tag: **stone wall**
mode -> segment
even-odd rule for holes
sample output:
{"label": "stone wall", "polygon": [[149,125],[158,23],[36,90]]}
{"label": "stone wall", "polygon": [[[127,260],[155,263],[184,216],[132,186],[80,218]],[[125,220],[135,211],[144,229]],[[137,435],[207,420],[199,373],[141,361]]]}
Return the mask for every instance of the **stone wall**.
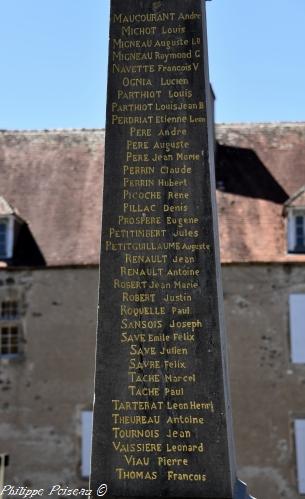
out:
{"label": "stone wall", "polygon": [[[93,392],[96,310],[97,302],[98,272],[96,267],[0,272],[0,301],[8,296],[19,298],[21,305],[21,316],[24,338],[24,355],[18,360],[0,360],[0,452],[10,453],[10,465],[6,471],[6,483],[38,487],[45,487],[57,483],[75,487],[86,486],[80,474],[81,411],[91,409]],[[299,498],[297,491],[293,422],[296,417],[305,418],[304,386],[305,382],[305,365],[292,365],[290,357],[288,302],[290,292],[305,293],[305,265],[225,265],[223,269],[226,322],[229,340],[231,385],[238,467],[240,478],[246,481],[252,494],[260,499]]]}
{"label": "stone wall", "polygon": [[21,485],[44,487],[59,483],[76,486],[82,483],[80,471],[81,411],[92,409],[94,370],[95,331],[97,300],[98,274],[97,269],[74,269],[70,268],[24,272],[0,272],[0,278],[3,284],[0,288],[1,296],[13,292],[22,297],[24,346],[24,356],[15,360],[0,360],[0,452],[10,453],[10,465],[6,471],[6,482]]}
{"label": "stone wall", "polygon": [[305,265],[230,265],[223,268],[226,321],[229,339],[230,361],[233,413],[236,440],[237,460],[240,478],[247,482],[251,493],[260,499],[299,498],[297,491],[296,462],[293,423],[295,418],[305,418],[305,401],[304,396],[305,374],[305,365],[292,364],[290,354],[289,309],[289,293],[305,293]]}

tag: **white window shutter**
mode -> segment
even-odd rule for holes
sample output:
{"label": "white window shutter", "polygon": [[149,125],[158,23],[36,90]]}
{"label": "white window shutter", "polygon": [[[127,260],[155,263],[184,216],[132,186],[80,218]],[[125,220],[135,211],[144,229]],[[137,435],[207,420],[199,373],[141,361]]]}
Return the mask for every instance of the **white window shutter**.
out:
{"label": "white window shutter", "polygon": [[297,467],[298,485],[298,489],[300,494],[305,494],[305,420],[295,420],[295,433],[296,455]]}
{"label": "white window shutter", "polygon": [[93,413],[90,411],[83,411],[82,414],[82,452],[81,467],[82,477],[87,478],[90,474],[91,450],[92,429],[93,421]]}
{"label": "white window shutter", "polygon": [[289,302],[290,314],[290,327],[291,349],[291,358],[293,363],[305,363],[305,294],[291,294]]}

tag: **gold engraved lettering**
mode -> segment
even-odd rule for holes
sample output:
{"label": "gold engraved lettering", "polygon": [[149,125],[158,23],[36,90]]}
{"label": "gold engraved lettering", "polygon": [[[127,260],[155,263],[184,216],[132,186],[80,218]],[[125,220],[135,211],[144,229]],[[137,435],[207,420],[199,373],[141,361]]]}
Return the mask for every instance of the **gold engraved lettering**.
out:
{"label": "gold engraved lettering", "polygon": [[187,187],[188,185],[187,179],[186,178],[179,180],[169,178],[167,179],[161,178],[163,179],[158,179],[158,186],[161,187],[170,187],[168,188],[177,187]]}
{"label": "gold engraved lettering", "polygon": [[153,166],[136,166],[124,165],[123,168],[124,174],[127,175],[147,175],[154,174],[155,170],[155,167]]}
{"label": "gold engraved lettering", "polygon": [[166,387],[165,386],[164,391],[165,396],[172,396],[177,397],[185,395],[184,394],[184,388],[174,388]]}
{"label": "gold engraved lettering", "polygon": [[[117,441],[113,441],[112,443],[113,447],[117,452],[124,453],[144,453],[142,452],[149,453],[153,453],[153,454],[162,452],[162,445],[161,443],[149,442],[140,442],[134,443]],[[137,403],[136,401],[133,403]]]}
{"label": "gold engraved lettering", "polygon": [[[156,68],[153,70],[159,73],[170,73],[197,72],[199,68],[199,63],[191,63],[189,64],[173,65],[169,65],[159,64],[155,66],[152,67]],[[134,69],[127,69],[126,67],[122,66],[118,67],[116,72],[130,72],[128,73],[135,72],[133,73],[139,72],[137,69],[138,66],[133,66]],[[149,65],[145,65],[145,67],[149,67]],[[145,72],[149,72],[148,70]]]}
{"label": "gold engraved lettering", "polygon": [[120,225],[161,225],[161,217],[154,217],[146,216],[146,214],[141,215],[143,216],[133,216],[129,217],[120,215],[118,218],[119,224]]}
{"label": "gold engraved lettering", "polygon": [[169,61],[173,60],[188,59],[192,59],[192,51],[191,49],[186,52],[157,52],[159,51],[154,52],[154,56],[152,54],[152,58],[154,57],[154,60],[158,61],[160,60],[164,62],[166,65]]}
{"label": "gold engraved lettering", "polygon": [[150,36],[155,35],[157,27],[156,26],[146,27],[137,27],[133,28],[130,26],[126,26],[128,27],[122,27],[122,36]]}
{"label": "gold engraved lettering", "polygon": [[185,78],[167,78],[161,77],[160,84],[162,86],[168,86],[189,85],[189,79]]}
{"label": "gold engraved lettering", "polygon": [[166,151],[164,152],[169,152],[173,149],[187,149],[189,146],[189,142],[186,142],[182,140],[178,140],[180,141],[166,142],[155,142],[153,146],[152,145],[152,149],[163,149]]}
{"label": "gold engraved lettering", "polygon": [[133,127],[131,127],[130,130],[130,136],[134,137],[150,137],[152,134],[152,130],[151,128],[145,129],[140,129]]}
{"label": "gold engraved lettering", "polygon": [[161,343],[168,342],[170,341],[170,337],[169,335],[161,334],[150,334],[149,332],[148,337],[148,342],[157,342]]}
{"label": "gold engraved lettering", "polygon": [[123,266],[121,267],[120,268],[120,275],[123,276],[127,276],[131,277],[135,276],[144,277],[160,277],[164,275],[165,271],[165,269],[161,267],[157,268],[158,267],[148,268],[130,268]]}
{"label": "gold engraved lettering", "polygon": [[167,467],[174,466],[188,466],[188,459],[186,458],[169,458],[165,456],[161,456],[163,457],[158,457],[157,461],[159,466],[163,466]]}
{"label": "gold engraved lettering", "polygon": [[175,39],[177,38],[169,39],[164,39],[160,38],[155,41],[153,47],[156,48],[164,48],[169,49],[173,47],[185,47],[189,45],[189,41],[187,39],[181,38]]}
{"label": "gold engraved lettering", "polygon": [[150,416],[144,415],[123,415],[119,413],[113,413],[112,416],[113,421],[115,425],[121,424],[125,425],[129,425],[133,424],[138,425],[147,425],[156,424],[156,425],[160,424],[160,415],[154,415]]}
{"label": "gold engraved lettering", "polygon": [[168,303],[171,302],[192,302],[192,297],[193,296],[184,294],[174,295],[166,294],[162,301],[164,301]]}
{"label": "gold engraved lettering", "polygon": [[164,326],[161,320],[134,320],[122,319],[121,322],[121,329],[125,330],[126,329],[140,329],[138,330],[145,329],[160,329]]}
{"label": "gold engraved lettering", "polygon": [[150,302],[155,302],[155,293],[148,293],[132,294],[128,292],[123,292],[122,295],[122,301],[125,302],[141,303]]}
{"label": "gold engraved lettering", "polygon": [[[123,209],[124,213],[136,213],[143,214],[146,216],[145,214],[148,213],[152,212],[156,212],[157,208],[156,204],[149,205],[139,204],[123,203]],[[152,236],[147,236],[150,237]]]}
{"label": "gold engraved lettering", "polygon": [[153,86],[152,80],[149,78],[145,78],[141,77],[135,78],[124,77],[122,81],[123,88],[124,87],[130,87],[128,86],[135,87],[142,87]]}
{"label": "gold engraved lettering", "polygon": [[186,363],[182,361],[178,360],[171,361],[165,360],[163,361],[166,369],[186,369]]}
{"label": "gold engraved lettering", "polygon": [[188,332],[184,333],[174,333],[173,336],[174,341],[181,341],[194,342],[195,340],[195,335]]}
{"label": "gold engraved lettering", "polygon": [[179,212],[187,212],[188,210],[188,206],[183,204],[176,205],[172,205],[164,204],[163,207],[163,211],[166,212],[172,212],[170,213]]}
{"label": "gold engraved lettering", "polygon": [[126,161],[139,162],[149,162],[149,158],[148,154],[135,154],[131,152],[127,152],[126,155]]}
{"label": "gold engraved lettering", "polygon": [[[166,224],[169,225],[177,225],[178,227],[182,227],[185,225],[194,225],[199,224],[199,219],[195,217],[182,217],[184,218],[178,217],[166,217]],[[186,263],[188,262],[183,262]]]}
{"label": "gold engraved lettering", "polygon": [[190,375],[186,375],[182,376],[181,375],[165,374],[165,382],[168,383],[195,383],[196,381],[196,375],[194,374]]}
{"label": "gold engraved lettering", "polygon": [[120,315],[123,316],[132,316],[136,317],[143,316],[152,316],[165,315],[166,313],[165,307],[147,306],[137,307],[122,305],[120,307]]}
{"label": "gold engraved lettering", "polygon": [[151,158],[153,162],[169,162],[174,160],[174,156],[171,154],[161,154],[155,153],[153,157]]}
{"label": "gold engraved lettering", "polygon": [[152,481],[157,479],[159,477],[158,476],[157,472],[151,471],[138,471],[126,470],[122,468],[116,468],[117,478],[120,480],[148,480]]}
{"label": "gold engraved lettering", "polygon": [[178,90],[180,91],[173,90],[169,90],[168,92],[169,98],[192,98],[193,95],[192,91],[188,90]]}
{"label": "gold engraved lettering", "polygon": [[207,478],[207,475],[203,474],[195,473],[186,474],[188,473],[176,473],[170,470],[168,471],[167,472],[167,479],[170,481],[174,480],[181,481],[202,482],[206,482]]}
{"label": "gold engraved lettering", "polygon": [[131,358],[129,362],[129,369],[143,370],[144,369],[154,369],[159,370],[161,367],[160,361],[147,360],[139,361],[134,358]]}
{"label": "gold engraved lettering", "polygon": [[175,453],[181,452],[185,453],[189,452],[190,453],[204,453],[205,449],[203,444],[202,442],[198,444],[171,444],[167,443],[166,446],[166,452]]}
{"label": "gold engraved lettering", "polygon": [[195,424],[201,424],[199,425],[205,424],[205,421],[203,417],[196,416],[190,415],[181,415],[177,416],[169,416],[167,419],[166,423],[172,425],[176,425]]}
{"label": "gold engraved lettering", "polygon": [[[126,24],[131,23],[140,23],[157,22],[161,22],[168,21],[173,22],[177,14],[173,12],[164,12],[160,13],[128,14],[115,14],[113,19],[114,23]],[[162,2],[154,2],[155,7]],[[191,20],[198,19],[195,17],[191,17],[193,18],[188,18]]]}
{"label": "gold engraved lettering", "polygon": [[125,260],[125,263],[134,264],[138,264],[142,263],[145,264],[149,263],[158,264],[166,263],[168,258],[168,255],[134,255],[127,253],[126,252],[124,256]]}
{"label": "gold engraved lettering", "polygon": [[153,41],[148,39],[146,40],[138,40],[140,39],[134,40],[125,40],[121,38],[113,38],[113,48],[116,49],[145,49],[152,48],[153,46]]}
{"label": "gold engraved lettering", "polygon": [[132,396],[159,397],[160,395],[160,387],[145,387],[147,386],[142,387],[138,387],[134,385],[129,385],[128,388]]}
{"label": "gold engraved lettering", "polygon": [[129,371],[128,374],[131,378],[131,382],[134,383],[160,383],[161,377],[160,379],[160,374],[140,374],[134,371]]}
{"label": "gold engraved lettering", "polygon": [[113,399],[112,402],[115,411],[149,411],[149,412],[157,410],[162,410],[164,407],[164,402],[162,401],[122,401],[118,399]]}
{"label": "gold engraved lettering", "polygon": [[155,182],[154,179],[131,179],[128,177],[124,177],[123,180],[124,187],[128,187],[132,188],[137,187],[135,188],[149,187],[153,187],[155,186]]}
{"label": "gold engraved lettering", "polygon": [[[156,71],[155,66],[154,64],[143,64],[133,65],[125,64],[127,65],[114,63],[112,65],[112,70],[113,74],[136,74],[149,73],[153,73]],[[192,64],[200,66],[198,65],[200,64],[195,63]]]}
{"label": "gold engraved lettering", "polygon": [[164,346],[160,351],[160,355],[187,355],[188,353],[188,349],[186,348],[182,348],[175,346],[170,346],[172,347],[166,346]]}
{"label": "gold engraved lettering", "polygon": [[146,457],[139,457],[135,458],[134,456],[129,456],[125,455],[124,458],[126,462],[128,465],[137,466],[148,466],[150,462],[150,458]]}
{"label": "gold engraved lettering", "polygon": [[[168,175],[168,174],[172,174],[177,175],[177,174],[182,175],[188,175],[192,174],[192,167],[190,166],[185,165],[181,166],[177,166],[171,167],[173,166],[162,165],[161,169],[160,170],[161,174]],[[175,186],[175,184],[172,185]]]}
{"label": "gold engraved lettering", "polygon": [[166,436],[169,438],[181,438],[186,439],[186,438],[190,439],[191,437],[191,431],[187,430],[173,430],[170,428]]}
{"label": "gold engraved lettering", "polygon": [[200,20],[201,18],[201,14],[197,13],[193,11],[194,12],[188,13],[180,13],[178,17],[178,20],[184,20],[182,21],[191,20]]}
{"label": "gold engraved lettering", "polygon": [[175,126],[171,129],[163,129],[163,128],[159,131],[158,136],[180,136],[178,135],[186,136],[187,134],[187,129],[181,129]]}
{"label": "gold engraved lettering", "polygon": [[171,311],[173,315],[182,315],[186,316],[187,315],[191,315],[192,310],[190,306],[182,308],[180,308],[172,306]]}
{"label": "gold engraved lettering", "polygon": [[203,326],[203,323],[199,319],[195,321],[177,321],[174,319],[171,320],[169,327],[171,328],[184,329],[188,329],[192,331],[193,333],[196,329],[204,327]]}
{"label": "gold engraved lettering", "polygon": [[183,34],[186,33],[186,28],[185,26],[181,26],[173,27],[162,26],[161,33],[163,35]]}
{"label": "gold engraved lettering", "polygon": [[123,439],[145,438],[159,438],[160,436],[160,430],[158,429],[125,429],[118,427],[113,427],[112,430],[114,434],[114,438],[122,440]]}
{"label": "gold engraved lettering", "polygon": [[132,191],[125,189],[123,191],[123,199],[126,200],[162,200],[161,191]]}
{"label": "gold engraved lettering", "polygon": [[146,337],[144,333],[137,333],[129,334],[125,332],[122,332],[121,335],[121,343],[140,342],[141,342],[141,344],[146,342]]}

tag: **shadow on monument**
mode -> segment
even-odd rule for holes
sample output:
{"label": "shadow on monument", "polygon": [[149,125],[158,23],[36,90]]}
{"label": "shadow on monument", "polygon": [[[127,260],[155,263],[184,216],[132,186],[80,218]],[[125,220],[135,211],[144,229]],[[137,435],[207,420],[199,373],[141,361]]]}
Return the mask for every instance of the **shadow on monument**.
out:
{"label": "shadow on monument", "polygon": [[231,147],[218,144],[216,154],[216,178],[217,188],[226,192],[243,196],[267,200],[277,204],[283,204],[289,197],[287,193],[270,173],[257,155],[253,150],[246,148]]}

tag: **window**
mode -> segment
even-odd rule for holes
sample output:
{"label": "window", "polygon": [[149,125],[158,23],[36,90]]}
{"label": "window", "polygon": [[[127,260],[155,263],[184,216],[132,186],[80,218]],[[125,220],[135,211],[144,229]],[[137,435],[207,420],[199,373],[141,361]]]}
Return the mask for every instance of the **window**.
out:
{"label": "window", "polygon": [[291,351],[291,358],[293,363],[305,363],[305,294],[291,294],[289,298],[289,305],[290,327]]}
{"label": "window", "polygon": [[8,259],[12,257],[13,251],[13,235],[14,221],[12,216],[8,217],[0,217],[0,259]]}
{"label": "window", "polygon": [[18,326],[2,326],[0,330],[0,352],[2,356],[14,356],[20,354],[20,347],[19,330]]}
{"label": "window", "polygon": [[14,319],[18,317],[19,315],[19,306],[18,302],[14,300],[9,300],[11,301],[3,301],[1,304],[1,318],[4,319]]}
{"label": "window", "polygon": [[0,258],[6,258],[7,256],[8,233],[8,220],[6,219],[0,219]]}
{"label": "window", "polygon": [[296,249],[299,248],[304,251],[305,247],[305,217],[298,214],[295,218],[295,222],[296,242]]}
{"label": "window", "polygon": [[296,456],[297,472],[298,488],[299,494],[305,494],[305,419],[296,419],[295,422],[295,438]]}
{"label": "window", "polygon": [[0,356],[10,358],[18,356],[22,353],[22,348],[21,327],[19,311],[19,304],[17,300],[5,300],[0,303]]}
{"label": "window", "polygon": [[82,414],[82,449],[81,470],[81,474],[83,478],[88,478],[90,474],[91,450],[92,431],[93,419],[93,415],[92,411],[83,411]]}
{"label": "window", "polygon": [[288,251],[291,253],[305,253],[305,210],[294,210],[290,212],[288,222]]}

